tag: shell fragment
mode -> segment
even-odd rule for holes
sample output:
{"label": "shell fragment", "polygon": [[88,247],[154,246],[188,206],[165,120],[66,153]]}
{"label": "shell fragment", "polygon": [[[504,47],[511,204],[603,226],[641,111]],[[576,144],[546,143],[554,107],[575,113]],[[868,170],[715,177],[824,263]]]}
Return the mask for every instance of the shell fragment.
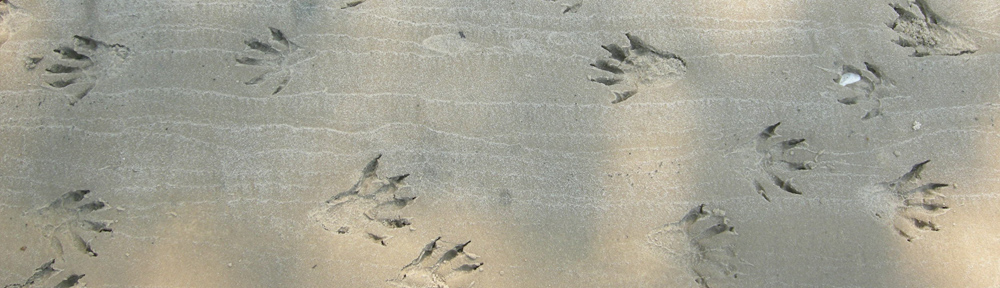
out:
{"label": "shell fragment", "polygon": [[861,80],[861,76],[858,74],[850,72],[846,72],[841,75],[838,84],[842,86],[844,86],[857,82]]}

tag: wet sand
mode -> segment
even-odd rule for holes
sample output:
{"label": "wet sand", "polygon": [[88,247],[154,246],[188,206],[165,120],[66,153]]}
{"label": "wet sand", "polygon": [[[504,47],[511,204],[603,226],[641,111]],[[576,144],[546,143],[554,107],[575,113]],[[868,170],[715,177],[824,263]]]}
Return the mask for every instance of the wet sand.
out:
{"label": "wet sand", "polygon": [[1000,286],[1000,225],[994,220],[1000,207],[1000,133],[994,122],[1000,115],[1000,5],[991,1],[871,1],[863,4],[838,1],[679,2],[513,1],[30,1],[0,2],[0,217],[0,286],[13,287],[512,287],[990,287]]}

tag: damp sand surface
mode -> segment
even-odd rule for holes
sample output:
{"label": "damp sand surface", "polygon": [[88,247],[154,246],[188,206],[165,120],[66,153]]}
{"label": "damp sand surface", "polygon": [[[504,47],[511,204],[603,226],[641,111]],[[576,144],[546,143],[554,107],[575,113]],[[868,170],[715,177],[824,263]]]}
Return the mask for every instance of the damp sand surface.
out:
{"label": "damp sand surface", "polygon": [[717,1],[341,1],[0,1],[0,235],[0,284],[9,287],[969,287],[1000,286],[1000,223],[993,221],[1000,206],[1000,132],[995,123],[1000,117],[1000,20],[996,1]]}

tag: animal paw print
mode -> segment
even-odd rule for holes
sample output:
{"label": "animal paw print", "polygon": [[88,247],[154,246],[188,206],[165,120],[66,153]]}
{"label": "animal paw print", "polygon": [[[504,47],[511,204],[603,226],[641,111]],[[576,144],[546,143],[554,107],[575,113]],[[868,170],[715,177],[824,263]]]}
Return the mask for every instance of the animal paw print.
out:
{"label": "animal paw print", "polygon": [[68,276],[54,285],[50,283],[46,284],[47,280],[51,278],[52,276],[61,272],[63,270],[52,268],[56,260],[53,259],[39,266],[34,272],[23,284],[19,283],[5,285],[4,288],[40,287],[47,287],[68,288],[76,286],[85,275],[86,274],[72,274]]}
{"label": "animal paw print", "polygon": [[775,187],[792,194],[800,195],[803,193],[793,186],[790,178],[778,174],[787,174],[814,169],[819,165],[818,158],[823,153],[811,150],[806,147],[806,139],[785,137],[777,134],[776,129],[781,123],[779,122],[764,129],[758,136],[756,143],[756,150],[760,156],[759,168],[763,171],[762,176],[767,180],[753,179],[754,189],[767,201],[771,201],[764,183],[769,183]]}
{"label": "animal paw print", "polygon": [[931,221],[933,217],[946,213],[950,208],[945,202],[945,196],[936,191],[950,184],[936,183],[932,182],[928,183],[923,182],[920,175],[924,168],[931,160],[928,160],[914,165],[911,170],[895,180],[881,184],[879,189],[874,196],[881,198],[874,214],[877,218],[887,221],[891,221],[893,229],[906,240],[911,242],[917,238],[918,233],[934,231],[939,231],[941,227]]}
{"label": "animal paw print", "polygon": [[906,5],[898,4],[890,4],[898,15],[897,19],[888,26],[899,34],[899,39],[894,41],[898,46],[914,48],[914,53],[910,56],[919,57],[934,55],[952,55],[971,54],[978,50],[977,45],[966,35],[955,28],[942,22],[939,16],[932,12],[925,1],[911,0]]}
{"label": "animal paw print", "polygon": [[690,268],[695,281],[703,287],[710,287],[710,285],[729,284],[739,277],[738,266],[741,262],[737,256],[734,249],[738,234],[734,231],[734,227],[729,224],[724,211],[716,209],[710,211],[705,209],[705,203],[691,210],[678,222],[667,224],[647,234],[647,239],[651,245],[662,249]]}
{"label": "animal paw print", "polygon": [[[72,47],[66,46],[53,50],[53,55],[51,63],[47,63],[43,76],[43,80],[47,86],[62,92],[70,98],[69,104],[73,105],[86,96],[95,85],[94,77],[87,73],[87,69],[94,65],[91,57],[96,47],[92,39],[80,36],[74,36],[76,44]],[[34,68],[34,65],[42,61],[42,57],[29,59],[29,70]]]}
{"label": "animal paw print", "polygon": [[85,97],[95,87],[98,71],[93,71],[98,58],[105,56],[101,53],[97,53],[99,49],[107,49],[114,52],[113,54],[122,59],[128,58],[131,49],[121,44],[109,44],[86,36],[74,35],[74,45],[63,46],[53,50],[51,55],[36,57],[29,57],[24,65],[27,70],[32,70],[41,64],[45,69],[41,76],[45,87],[61,92],[69,98],[69,104],[74,105]]}
{"label": "animal paw print", "polygon": [[629,41],[629,48],[624,48],[615,44],[601,46],[611,54],[608,59],[600,59],[590,65],[596,68],[614,74],[610,76],[590,77],[589,80],[608,86],[619,86],[624,87],[624,91],[613,91],[615,99],[610,103],[614,104],[622,102],[637,94],[642,89],[654,87],[665,87],[671,85],[686,74],[686,64],[684,60],[672,53],[652,47],[637,37],[627,33],[626,36]]}
{"label": "animal paw print", "polygon": [[433,287],[446,288],[452,286],[470,286],[465,281],[469,280],[467,276],[480,268],[485,263],[478,261],[479,256],[466,252],[466,247],[472,242],[456,243],[447,243],[441,240],[441,237],[437,237],[423,248],[418,256],[409,264],[402,268],[399,276],[395,279],[387,281],[399,287],[414,288]]}
{"label": "animal paw print", "polygon": [[284,89],[291,79],[292,73],[291,68],[302,61],[302,59],[297,59],[298,53],[293,53],[298,50],[299,46],[288,39],[280,29],[269,27],[271,39],[263,41],[251,38],[251,39],[244,41],[247,47],[243,54],[235,58],[236,62],[241,65],[254,66],[265,68],[267,71],[254,78],[244,82],[245,85],[257,85],[265,81],[272,79],[280,79],[277,84],[271,95],[275,95]]}
{"label": "animal paw print", "polygon": [[391,236],[385,234],[392,230],[402,228],[411,225],[410,219],[401,216],[399,212],[416,199],[416,197],[400,197],[395,193],[403,186],[402,182],[409,174],[400,175],[387,178],[379,177],[376,172],[381,154],[368,163],[362,171],[362,175],[356,184],[348,190],[332,197],[311,213],[313,219],[320,223],[325,230],[333,231],[339,234],[361,233],[364,237],[385,246]]}
{"label": "animal paw print", "polygon": [[[862,120],[868,120],[882,115],[882,99],[888,96],[891,91],[894,87],[893,82],[886,78],[882,71],[875,64],[868,62],[864,62],[865,69],[860,69],[851,65],[843,65],[838,74],[839,76],[832,80],[842,86],[836,90],[844,95],[838,96],[838,102],[845,105],[854,105],[862,103],[866,106],[871,107],[868,111],[862,118]],[[838,72],[836,71],[826,70],[832,72]]]}
{"label": "animal paw print", "polygon": [[36,218],[31,221],[43,230],[43,236],[49,239],[57,255],[61,257],[68,246],[93,257],[99,256],[92,248],[90,242],[83,237],[90,233],[97,233],[112,232],[111,225],[117,221],[109,220],[100,220],[95,217],[88,217],[99,211],[105,210],[109,207],[102,199],[80,204],[90,194],[90,190],[78,190],[67,192],[47,206],[34,210]]}

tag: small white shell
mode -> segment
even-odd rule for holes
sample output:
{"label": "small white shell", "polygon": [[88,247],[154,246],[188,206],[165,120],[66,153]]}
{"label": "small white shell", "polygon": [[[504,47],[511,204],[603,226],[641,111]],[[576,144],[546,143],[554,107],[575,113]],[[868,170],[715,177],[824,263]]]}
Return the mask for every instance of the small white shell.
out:
{"label": "small white shell", "polygon": [[850,72],[846,72],[841,75],[838,84],[842,86],[844,86],[857,82],[861,80],[861,76],[858,74]]}

